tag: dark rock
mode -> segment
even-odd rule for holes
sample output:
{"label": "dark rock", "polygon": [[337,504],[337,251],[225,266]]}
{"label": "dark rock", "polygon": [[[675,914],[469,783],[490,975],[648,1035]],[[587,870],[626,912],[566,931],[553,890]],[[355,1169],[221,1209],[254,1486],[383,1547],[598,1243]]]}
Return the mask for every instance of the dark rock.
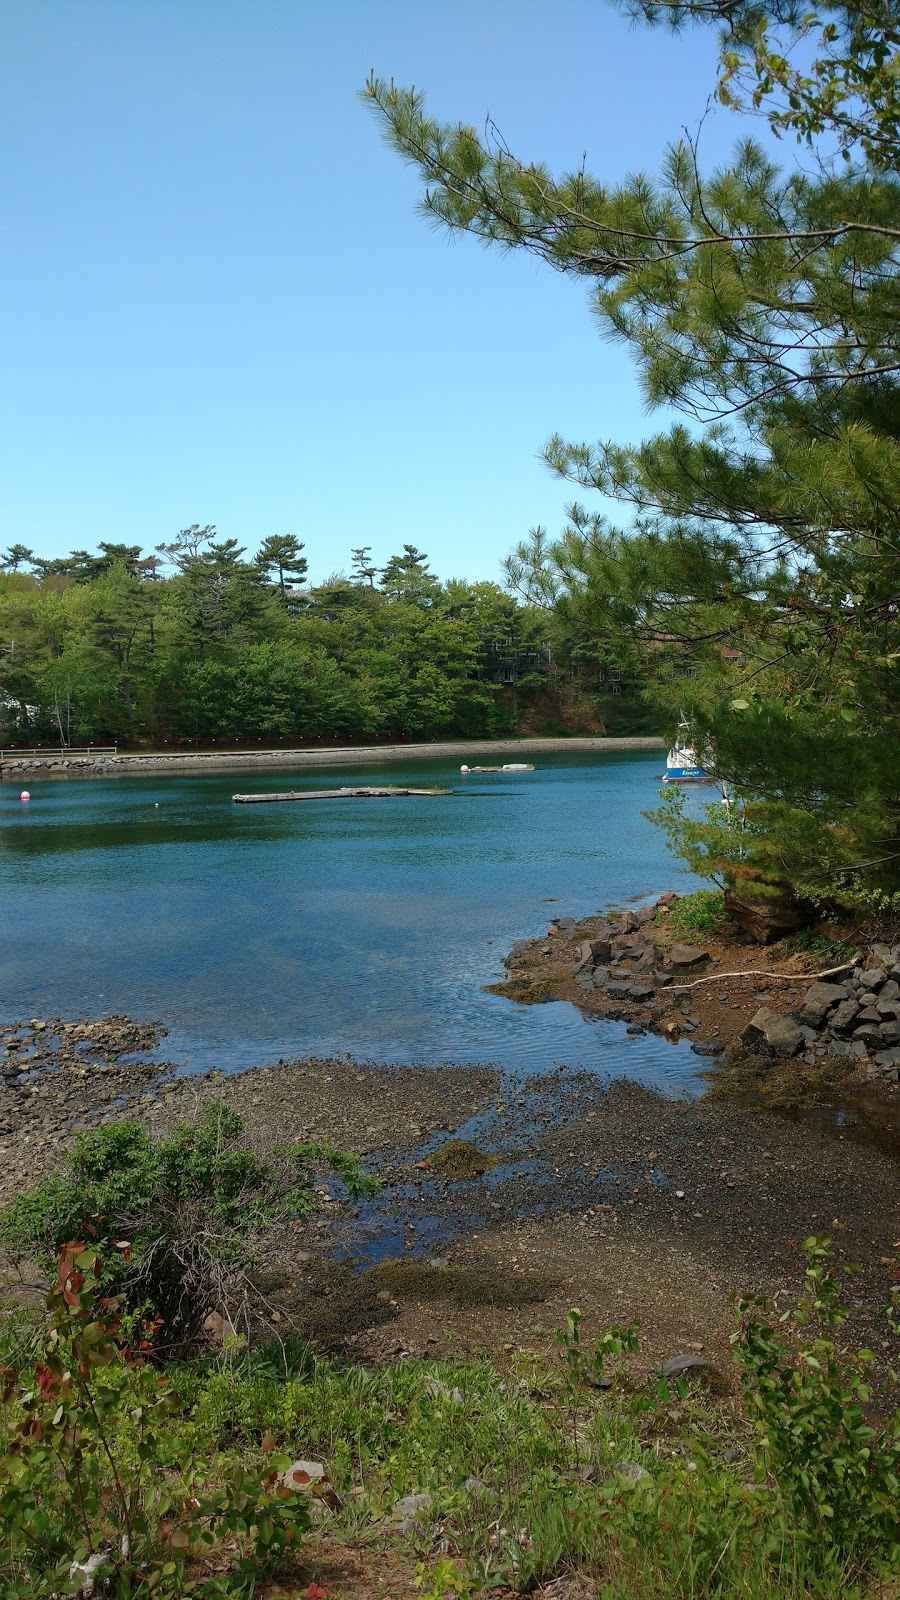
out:
{"label": "dark rock", "polygon": [[760,1007],[741,1034],[741,1041],[753,1050],[789,1058],[796,1054],[804,1043],[804,1032],[792,1018],[776,1013],[765,1007]]}
{"label": "dark rock", "polygon": [[881,966],[868,969],[864,969],[859,975],[859,980],[867,990],[878,991],[888,978],[887,972]]}
{"label": "dark rock", "polygon": [[808,924],[811,919],[811,913],[787,895],[751,901],[742,899],[732,887],[726,887],[724,895],[725,908],[728,915],[758,943],[767,945]]}
{"label": "dark rock", "polygon": [[628,982],[615,981],[607,983],[607,994],[612,998],[622,999],[629,998],[631,994],[631,986]]}
{"label": "dark rock", "polygon": [[877,1042],[881,1040],[881,1036],[880,1027],[873,1023],[869,1022],[863,1024],[855,1029],[853,1035],[853,1041]]}
{"label": "dark rock", "polygon": [[593,986],[596,988],[601,988],[605,986],[609,977],[609,970],[607,966],[596,966],[593,971]]}
{"label": "dark rock", "polygon": [[836,983],[816,982],[809,989],[804,996],[802,1004],[810,1007],[829,1009],[850,998],[851,991],[848,985]]}
{"label": "dark rock", "polygon": [[900,1021],[895,1020],[891,1021],[882,1022],[879,1029],[881,1038],[886,1044],[891,1045],[900,1042]]}
{"label": "dark rock", "polygon": [[857,1019],[858,1023],[863,1024],[872,1023],[878,1025],[881,1020],[880,1014],[874,1005],[870,1005],[861,1010]]}
{"label": "dark rock", "polygon": [[708,1043],[706,1044],[697,1042],[691,1044],[691,1051],[701,1057],[713,1057],[722,1054],[725,1048],[723,1044]]}
{"label": "dark rock", "polygon": [[628,991],[629,996],[636,1001],[642,1002],[651,999],[654,993],[653,985],[643,984],[632,984]]}
{"label": "dark rock", "polygon": [[658,971],[654,972],[654,982],[657,988],[661,988],[666,987],[672,983],[672,974],[667,971]]}
{"label": "dark rock", "polygon": [[609,938],[596,938],[590,941],[590,950],[595,963],[608,963],[611,958],[611,944]]}
{"label": "dark rock", "polygon": [[631,912],[626,912],[621,915],[618,921],[618,932],[620,936],[636,932],[640,924],[636,915]]}
{"label": "dark rock", "polygon": [[691,968],[706,962],[710,959],[708,952],[697,947],[682,943],[676,943],[668,950],[668,961],[673,967],[682,968]]}
{"label": "dark rock", "polygon": [[577,961],[576,965],[573,971],[573,975],[576,979],[582,971],[587,968],[593,969],[594,963],[594,957],[590,941],[585,941],[578,946],[576,951]]}
{"label": "dark rock", "polygon": [[665,905],[670,905],[680,898],[677,892],[669,890],[660,895],[656,903],[658,906]]}
{"label": "dark rock", "polygon": [[[879,998],[876,1004],[875,1008],[879,1016],[884,1020],[895,1020],[900,1019],[900,1003],[894,1000]],[[882,989],[882,996],[884,992]]]}
{"label": "dark rock", "polygon": [[815,1003],[805,1000],[794,1013],[795,1018],[799,1024],[817,1029],[821,1027],[827,1017],[828,1005],[821,1003]]}
{"label": "dark rock", "polygon": [[896,1001],[900,1000],[900,984],[893,978],[889,978],[887,982],[881,986],[880,993],[880,997],[882,1001]]}
{"label": "dark rock", "polygon": [[859,1011],[857,1003],[851,999],[847,999],[840,1004],[831,1016],[830,1021],[832,1030],[839,1032],[849,1031],[857,1019]]}
{"label": "dark rock", "polygon": [[577,968],[573,975],[575,983],[581,988],[586,990],[594,988],[594,968],[591,966],[578,970]]}
{"label": "dark rock", "polygon": [[638,957],[633,967],[633,971],[637,974],[643,973],[652,969],[655,965],[657,957],[655,951],[650,949],[645,949]]}

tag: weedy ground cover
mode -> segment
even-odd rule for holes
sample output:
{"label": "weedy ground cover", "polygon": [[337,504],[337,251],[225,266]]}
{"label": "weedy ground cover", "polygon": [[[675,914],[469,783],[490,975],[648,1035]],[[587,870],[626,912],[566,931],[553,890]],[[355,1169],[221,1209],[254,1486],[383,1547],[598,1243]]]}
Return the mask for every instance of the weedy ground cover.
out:
{"label": "weedy ground cover", "polygon": [[[804,1286],[798,1305],[775,1320],[761,1303],[740,1304],[734,1343],[738,1384],[725,1394],[653,1378],[637,1387],[630,1376],[641,1335],[637,1324],[613,1328],[587,1347],[578,1310],[570,1311],[555,1365],[522,1351],[500,1364],[489,1361],[402,1362],[372,1368],[327,1358],[290,1341],[253,1349],[236,1336],[215,1356],[166,1362],[158,1317],[110,1293],[97,1246],[73,1240],[63,1249],[44,1318],[13,1312],[2,1327],[5,1390],[0,1415],[0,1505],[6,1536],[0,1556],[0,1591],[11,1600],[78,1594],[86,1581],[119,1600],[300,1595],[324,1533],[351,1546],[414,1549],[424,1597],[528,1593],[570,1573],[603,1600],[790,1600],[875,1595],[899,1562],[900,1418],[895,1374],[875,1393],[872,1354],[840,1342],[847,1313],[827,1239],[807,1240]],[[329,1493],[317,1496],[290,1478],[293,1461],[322,1462]],[[127,1256],[126,1239],[105,1246]]]}

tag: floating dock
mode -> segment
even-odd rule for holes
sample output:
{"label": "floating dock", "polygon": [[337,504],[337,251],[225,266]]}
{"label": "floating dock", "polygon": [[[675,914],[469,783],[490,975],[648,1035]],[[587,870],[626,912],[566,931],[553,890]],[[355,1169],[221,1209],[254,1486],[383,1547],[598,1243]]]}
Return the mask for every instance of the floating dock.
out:
{"label": "floating dock", "polygon": [[295,791],[232,795],[233,802],[240,804],[254,804],[299,801],[343,799],[363,799],[409,797],[429,797],[453,794],[450,789],[387,787],[343,787],[343,788],[319,791]]}

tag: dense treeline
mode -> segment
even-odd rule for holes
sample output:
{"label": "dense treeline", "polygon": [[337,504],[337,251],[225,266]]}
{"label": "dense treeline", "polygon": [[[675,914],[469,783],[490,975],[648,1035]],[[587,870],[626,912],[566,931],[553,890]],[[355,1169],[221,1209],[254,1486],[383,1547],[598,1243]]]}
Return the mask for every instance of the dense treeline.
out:
{"label": "dense treeline", "polygon": [[[408,545],[379,572],[365,547],[353,552],[352,571],[308,588],[304,547],[294,536],[269,537],[250,560],[234,539],[218,540],[215,528],[193,525],[149,558],[136,546],[101,543],[96,554],[76,550],[63,560],[41,561],[20,544],[7,550],[0,579],[0,702],[6,743],[170,742],[351,740],[399,737],[498,736],[519,728],[602,727],[609,674],[600,658],[578,660],[547,615],[489,582],[438,581],[423,553]],[[621,721],[641,719],[625,694]]]}

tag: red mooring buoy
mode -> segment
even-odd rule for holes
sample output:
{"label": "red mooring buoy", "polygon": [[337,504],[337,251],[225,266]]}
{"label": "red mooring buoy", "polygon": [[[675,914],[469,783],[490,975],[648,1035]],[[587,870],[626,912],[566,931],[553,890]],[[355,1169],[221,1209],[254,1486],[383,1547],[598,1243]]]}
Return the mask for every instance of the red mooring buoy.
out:
{"label": "red mooring buoy", "polygon": [[23,801],[30,801],[31,797],[29,791],[25,790],[21,792],[20,799]]}

